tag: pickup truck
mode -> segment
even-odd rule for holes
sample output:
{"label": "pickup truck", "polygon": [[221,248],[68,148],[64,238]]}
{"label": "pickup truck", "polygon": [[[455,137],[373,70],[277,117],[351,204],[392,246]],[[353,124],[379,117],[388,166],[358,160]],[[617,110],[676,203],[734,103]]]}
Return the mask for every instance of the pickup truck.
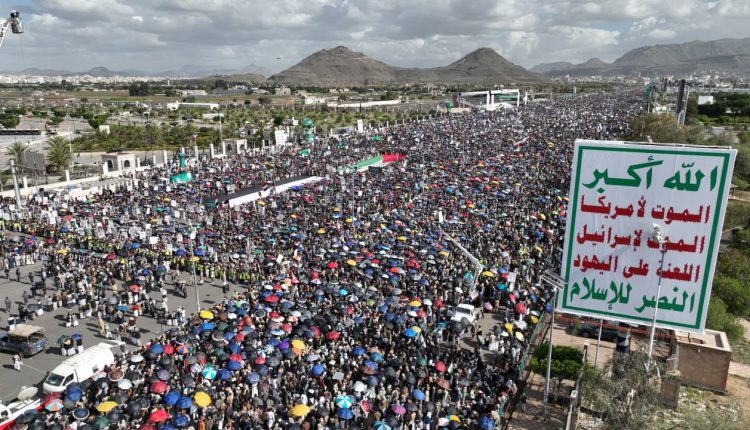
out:
{"label": "pickup truck", "polygon": [[38,353],[46,349],[48,341],[44,334],[44,329],[41,327],[23,324],[20,324],[8,332],[0,335],[0,351],[12,353],[17,353],[24,357],[27,357]]}
{"label": "pickup truck", "polygon": [[472,305],[468,304],[459,304],[454,310],[454,314],[451,318],[451,321],[461,322],[465,322],[471,325],[475,323],[478,318],[479,313],[477,309]]}

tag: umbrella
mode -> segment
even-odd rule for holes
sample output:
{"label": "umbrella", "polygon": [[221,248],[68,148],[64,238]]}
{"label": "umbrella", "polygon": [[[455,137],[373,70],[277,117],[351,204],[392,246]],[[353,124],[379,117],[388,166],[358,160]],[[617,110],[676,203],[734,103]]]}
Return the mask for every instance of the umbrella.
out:
{"label": "umbrella", "polygon": [[450,388],[450,382],[443,378],[441,378],[436,381],[436,385],[446,390]]}
{"label": "umbrella", "polygon": [[357,381],[353,386],[353,390],[356,392],[364,392],[367,388],[367,386],[363,383],[361,381]]}
{"label": "umbrella", "polygon": [[190,419],[185,415],[179,415],[175,417],[173,421],[176,426],[181,427],[186,427],[189,425]]}
{"label": "umbrella", "polygon": [[170,416],[168,412],[161,408],[158,408],[151,412],[151,413],[148,418],[148,421],[154,423],[158,423],[166,421],[169,417]]}
{"label": "umbrella", "polygon": [[358,347],[353,348],[352,353],[355,357],[358,357],[364,355],[366,352],[364,348],[360,346],[356,346]]}
{"label": "umbrella", "polygon": [[517,302],[514,308],[516,312],[520,314],[524,314],[526,310],[526,304],[523,302]]}
{"label": "umbrella", "polygon": [[350,420],[354,418],[354,415],[351,409],[343,408],[339,408],[337,411],[336,415],[340,418],[346,420]]}
{"label": "umbrella", "polygon": [[144,357],[143,356],[139,354],[136,354],[130,357],[130,361],[133,363],[139,363],[143,361],[144,359]]}
{"label": "umbrella", "polygon": [[164,395],[163,399],[165,404],[169,406],[172,406],[176,404],[180,397],[180,392],[178,391],[172,391]]}
{"label": "umbrella", "polygon": [[338,396],[335,400],[335,404],[340,408],[350,408],[353,404],[353,399],[349,396],[345,394]]}
{"label": "umbrella", "polygon": [[439,372],[443,374],[446,370],[446,366],[444,362],[440,361],[436,361],[434,364],[435,369]]}
{"label": "umbrella", "polygon": [[167,384],[163,381],[156,381],[151,384],[149,388],[151,392],[158,394],[164,394],[169,388],[168,384]]}
{"label": "umbrella", "polygon": [[483,429],[489,430],[494,429],[495,425],[494,421],[491,417],[487,416],[481,416],[478,423],[480,428]]}
{"label": "umbrella", "polygon": [[324,366],[320,364],[316,364],[311,370],[311,374],[314,376],[319,376],[325,373],[325,368]]}
{"label": "umbrella", "polygon": [[292,340],[291,343],[292,348],[294,348],[300,350],[304,350],[306,347],[305,343],[303,341],[296,339],[294,340]]}
{"label": "umbrella", "polygon": [[188,409],[192,407],[193,406],[193,402],[190,397],[184,396],[180,396],[176,403],[176,406],[181,409]]}
{"label": "umbrella", "polygon": [[214,318],[214,314],[210,311],[206,310],[199,312],[199,316],[200,318],[205,320],[209,320]]}
{"label": "umbrella", "polygon": [[374,429],[377,430],[392,430],[392,427],[387,423],[383,421],[379,421],[374,424]]}
{"label": "umbrella", "polygon": [[194,395],[193,400],[196,405],[200,407],[205,407],[209,406],[212,402],[210,396],[206,393],[202,391],[198,392]]}
{"label": "umbrella", "polygon": [[89,410],[85,408],[75,408],[72,413],[73,417],[77,420],[85,420],[89,415]]}
{"label": "umbrella", "polygon": [[425,393],[422,391],[418,389],[416,389],[412,391],[412,396],[415,400],[422,401],[425,399]]}
{"label": "umbrella", "polygon": [[292,416],[299,417],[305,416],[312,410],[307,405],[301,404],[297,404],[292,408],[290,409],[290,413]]}
{"label": "umbrella", "polygon": [[251,384],[257,384],[260,380],[260,375],[254,371],[247,376],[247,382]]}
{"label": "umbrella", "polygon": [[166,381],[170,379],[171,377],[170,373],[166,370],[164,369],[160,369],[156,374],[157,378],[163,381]]}
{"label": "umbrella", "polygon": [[179,343],[175,349],[176,352],[180,354],[188,354],[189,352],[189,346],[185,343]]}
{"label": "umbrella", "polygon": [[403,406],[399,404],[396,404],[392,406],[391,410],[397,415],[404,415],[406,412],[406,408]]}
{"label": "umbrella", "polygon": [[117,382],[123,379],[124,375],[123,371],[119,369],[113,369],[113,370],[109,372],[108,376],[109,380],[113,382]]}
{"label": "umbrella", "polygon": [[243,364],[239,361],[236,361],[232,360],[234,361],[229,361],[227,365],[227,369],[232,370],[237,370],[241,369],[242,365]]}
{"label": "umbrella", "polygon": [[215,378],[217,374],[217,372],[216,368],[209,366],[207,366],[202,370],[201,375],[206,379],[207,379],[211,380]]}
{"label": "umbrella", "polygon": [[51,400],[45,404],[44,409],[51,412],[56,412],[64,408],[64,406],[63,401],[58,398],[56,398]]}
{"label": "umbrella", "polygon": [[109,412],[113,409],[119,405],[116,402],[112,401],[105,401],[96,406],[97,411],[101,413],[105,413]]}
{"label": "umbrella", "polygon": [[155,354],[161,354],[163,351],[163,345],[156,343],[158,344],[153,344],[151,347],[151,352]]}
{"label": "umbrella", "polygon": [[98,416],[92,424],[94,428],[99,429],[104,429],[108,428],[110,424],[110,419],[105,416]]}

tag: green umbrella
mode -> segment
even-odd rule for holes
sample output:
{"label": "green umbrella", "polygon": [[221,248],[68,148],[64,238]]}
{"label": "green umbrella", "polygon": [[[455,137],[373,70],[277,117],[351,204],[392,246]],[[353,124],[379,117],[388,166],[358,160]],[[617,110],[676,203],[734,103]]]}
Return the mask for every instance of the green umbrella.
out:
{"label": "green umbrella", "polygon": [[416,362],[419,366],[427,366],[427,359],[424,357],[419,357]]}
{"label": "green umbrella", "polygon": [[97,417],[95,421],[93,423],[93,427],[99,429],[104,429],[109,427],[110,423],[110,421],[107,416],[102,415],[98,417]]}

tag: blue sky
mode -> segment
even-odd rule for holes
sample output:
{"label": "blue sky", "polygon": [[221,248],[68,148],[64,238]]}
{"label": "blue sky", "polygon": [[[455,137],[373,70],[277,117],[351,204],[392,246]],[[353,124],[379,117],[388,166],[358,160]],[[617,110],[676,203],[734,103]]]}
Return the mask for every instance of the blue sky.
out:
{"label": "blue sky", "polygon": [[559,1],[523,0],[278,0],[273,2],[252,0],[0,0],[0,10],[5,16],[11,8],[18,8],[23,16],[27,32],[23,35],[9,35],[0,51],[0,70],[18,70],[28,67],[82,71],[97,66],[105,66],[113,70],[134,69],[149,71],[178,70],[186,65],[233,69],[255,64],[274,72],[286,68],[319,49],[344,45],[396,66],[427,67],[447,64],[480,47],[493,48],[514,63],[529,67],[539,63],[557,61],[581,62],[594,56],[610,62],[628,50],[639,46],[731,37],[750,37],[750,0],[565,0]]}

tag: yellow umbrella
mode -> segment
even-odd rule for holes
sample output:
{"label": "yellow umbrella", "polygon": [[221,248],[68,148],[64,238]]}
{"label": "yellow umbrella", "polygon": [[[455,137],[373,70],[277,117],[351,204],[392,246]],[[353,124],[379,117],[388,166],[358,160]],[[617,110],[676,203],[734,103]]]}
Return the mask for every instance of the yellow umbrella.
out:
{"label": "yellow umbrella", "polygon": [[413,300],[409,302],[408,305],[412,307],[417,307],[421,306],[421,302],[417,300]]}
{"label": "yellow umbrella", "polygon": [[512,334],[513,332],[513,328],[512,324],[508,323],[506,323],[505,322],[504,327],[508,333]]}
{"label": "yellow umbrella", "polygon": [[118,403],[117,403],[113,401],[107,401],[100,403],[96,408],[98,412],[103,413],[107,413],[109,412],[113,409],[118,406]]}
{"label": "yellow umbrella", "polygon": [[460,419],[459,417],[455,415],[451,415],[449,418],[449,421],[453,421],[458,422],[460,423]]}
{"label": "yellow umbrella", "polygon": [[297,404],[290,410],[290,414],[294,416],[299,417],[306,416],[311,410],[311,408],[306,405],[302,404]]}
{"label": "yellow umbrella", "polygon": [[196,262],[200,261],[200,257],[196,256],[194,256],[190,258],[191,263],[192,262]]}
{"label": "yellow umbrella", "polygon": [[489,271],[486,271],[482,272],[482,275],[486,277],[493,277],[496,275],[493,272]]}
{"label": "yellow umbrella", "polygon": [[337,207],[332,210],[335,212],[341,212],[341,209]]}
{"label": "yellow umbrella", "polygon": [[532,316],[530,317],[532,324],[536,324],[538,323],[538,319],[537,317],[532,315]]}
{"label": "yellow umbrella", "polygon": [[258,200],[257,205],[265,206],[267,204],[263,201],[259,201]]}
{"label": "yellow umbrella", "polygon": [[543,251],[541,247],[537,246],[535,246],[535,250],[539,252],[540,253],[544,252]]}
{"label": "yellow umbrella", "polygon": [[59,249],[55,252],[58,254],[65,255],[68,253],[68,250],[66,249]]}
{"label": "yellow umbrella", "polygon": [[321,228],[317,230],[317,233],[320,234],[325,234],[326,230],[323,228]]}
{"label": "yellow umbrella", "polygon": [[546,220],[546,215],[540,213],[538,216],[540,219],[545,220]]}
{"label": "yellow umbrella", "polygon": [[472,208],[470,209],[476,208],[476,205],[472,203],[470,203],[469,205],[468,203],[468,208]]}
{"label": "yellow umbrella", "polygon": [[349,259],[345,262],[350,266],[356,266],[357,264],[357,262],[356,261],[352,259]]}
{"label": "yellow umbrella", "polygon": [[201,392],[196,393],[193,398],[195,404],[199,406],[200,407],[205,407],[209,406],[212,402],[211,398],[210,397],[207,393],[201,391]]}
{"label": "yellow umbrella", "polygon": [[199,317],[202,319],[207,320],[211,319],[215,316],[214,315],[211,311],[206,310],[199,312]]}
{"label": "yellow umbrella", "polygon": [[345,222],[348,223],[352,223],[353,221],[353,219],[351,218],[346,218]]}
{"label": "yellow umbrella", "polygon": [[399,236],[397,239],[400,241],[405,241],[408,239],[404,236]]}
{"label": "yellow umbrella", "polygon": [[303,350],[307,347],[306,346],[304,342],[298,339],[296,339],[291,341],[291,346],[296,349]]}
{"label": "yellow umbrella", "polygon": [[418,334],[422,332],[422,329],[418,326],[412,326],[411,328]]}
{"label": "yellow umbrella", "polygon": [[447,256],[446,257],[450,254],[448,252],[444,251],[440,251],[439,254],[443,256]]}
{"label": "yellow umbrella", "polygon": [[296,214],[292,214],[291,217],[291,218],[296,219],[297,217],[297,215]]}

